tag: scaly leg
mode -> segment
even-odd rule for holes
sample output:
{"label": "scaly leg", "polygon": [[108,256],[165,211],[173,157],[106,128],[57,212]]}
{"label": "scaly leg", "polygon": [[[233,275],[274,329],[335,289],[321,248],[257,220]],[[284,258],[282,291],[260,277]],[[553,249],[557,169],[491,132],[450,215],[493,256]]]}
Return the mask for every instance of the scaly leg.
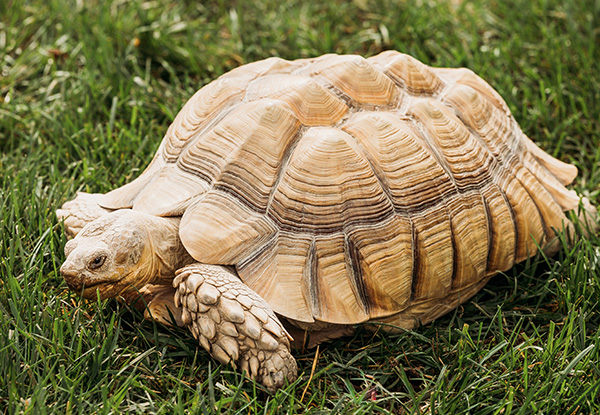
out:
{"label": "scaly leg", "polygon": [[297,364],[290,352],[290,337],[273,311],[265,301],[241,281],[235,273],[226,267],[201,264],[193,264],[179,270],[173,284],[177,289],[175,296],[175,305],[182,307],[181,318],[201,344],[215,359],[224,364],[230,363],[265,385],[271,392],[281,387],[287,382],[292,382],[297,376]]}

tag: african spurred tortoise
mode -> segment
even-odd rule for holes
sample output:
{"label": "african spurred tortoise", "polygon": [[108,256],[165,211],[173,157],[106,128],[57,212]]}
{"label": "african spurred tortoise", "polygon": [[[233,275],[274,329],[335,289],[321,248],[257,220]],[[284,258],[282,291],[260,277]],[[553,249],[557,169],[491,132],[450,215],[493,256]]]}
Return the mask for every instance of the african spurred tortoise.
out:
{"label": "african spurred tortoise", "polygon": [[577,176],[576,168],[550,157],[523,134],[503,100],[489,85],[468,69],[431,68],[407,55],[390,50],[373,57],[326,55],[318,58],[289,61],[273,58],[239,67],[200,89],[185,105],[168,130],[151,164],[135,181],[105,194],[80,194],[57,211],[71,239],[64,248],[67,258],[60,270],[69,286],[89,298],[119,297],[134,302],[142,294],[147,303],[146,315],[165,322],[174,316],[178,324],[187,326],[205,349],[221,363],[230,363],[273,390],[297,377],[296,363],[290,352],[290,337],[281,322],[309,332],[317,341],[350,332],[357,323],[380,322],[404,328],[427,323],[472,297],[492,276],[537,253],[538,246],[550,253],[558,248],[556,231],[572,230],[573,225],[563,212],[581,207],[595,219],[595,208],[566,187]]}

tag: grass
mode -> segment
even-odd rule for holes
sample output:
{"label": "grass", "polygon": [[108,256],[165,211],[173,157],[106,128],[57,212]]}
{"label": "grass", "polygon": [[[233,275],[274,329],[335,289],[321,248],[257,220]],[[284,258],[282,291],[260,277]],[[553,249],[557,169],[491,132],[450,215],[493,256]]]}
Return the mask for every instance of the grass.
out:
{"label": "grass", "polygon": [[354,0],[317,3],[287,0],[212,2],[151,0],[4,0],[0,6],[0,413],[272,413],[315,413],[555,414],[587,414],[600,412],[600,244],[597,235],[584,239],[550,259],[537,257],[495,278],[469,303],[424,328],[391,336],[359,329],[353,337],[325,343],[318,350],[297,351],[301,378],[273,396],[229,368],[214,363],[185,331],[156,326],[115,301],[87,302],[68,291],[59,273],[65,239],[53,211],[78,190],[102,193],[131,180],[147,165],[174,115],[192,93],[210,80],[240,64],[274,55],[292,59],[330,52],[371,55],[385,49],[402,50],[433,66],[467,66],[488,80],[505,99],[526,133],[546,151],[580,167],[575,189],[600,203],[600,2],[591,0],[431,1]]}

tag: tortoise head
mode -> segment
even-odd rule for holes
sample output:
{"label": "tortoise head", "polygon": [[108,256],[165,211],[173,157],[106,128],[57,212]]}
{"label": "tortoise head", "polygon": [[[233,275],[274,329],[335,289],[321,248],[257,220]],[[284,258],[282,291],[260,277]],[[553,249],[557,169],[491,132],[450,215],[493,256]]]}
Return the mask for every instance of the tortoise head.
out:
{"label": "tortoise head", "polygon": [[65,254],[67,258],[61,267],[60,271],[69,287],[74,291],[82,292],[84,297],[92,299],[99,295],[102,299],[115,297],[127,292],[138,290],[157,276],[157,262],[154,254],[150,232],[147,225],[156,217],[126,209],[109,213],[88,224],[71,240],[65,245]]}

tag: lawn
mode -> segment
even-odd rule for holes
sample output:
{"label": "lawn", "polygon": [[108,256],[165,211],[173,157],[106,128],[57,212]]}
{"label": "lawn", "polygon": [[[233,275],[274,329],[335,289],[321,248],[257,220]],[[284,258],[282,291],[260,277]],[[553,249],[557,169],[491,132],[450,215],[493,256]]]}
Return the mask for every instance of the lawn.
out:
{"label": "lawn", "polygon": [[600,412],[600,243],[597,234],[565,247],[553,258],[537,257],[493,279],[473,300],[430,325],[394,336],[359,328],[354,336],[323,344],[317,349],[296,351],[301,377],[293,384],[271,396],[261,386],[212,361],[187,332],[144,322],[138,313],[114,301],[84,301],[67,289],[58,271],[64,257],[65,237],[53,211],[78,191],[105,192],[134,179],[149,162],[170,122],[192,93],[221,74],[241,64],[272,56],[293,59],[333,52],[372,55],[387,49],[401,50],[433,66],[465,66],[477,72],[501,93],[524,131],[547,152],[580,168],[574,188],[600,204],[600,2],[591,0],[439,1],[368,0],[316,2],[286,0],[240,1],[94,0],[3,0],[0,7],[0,413],[101,413],[284,413],[587,414]]}

